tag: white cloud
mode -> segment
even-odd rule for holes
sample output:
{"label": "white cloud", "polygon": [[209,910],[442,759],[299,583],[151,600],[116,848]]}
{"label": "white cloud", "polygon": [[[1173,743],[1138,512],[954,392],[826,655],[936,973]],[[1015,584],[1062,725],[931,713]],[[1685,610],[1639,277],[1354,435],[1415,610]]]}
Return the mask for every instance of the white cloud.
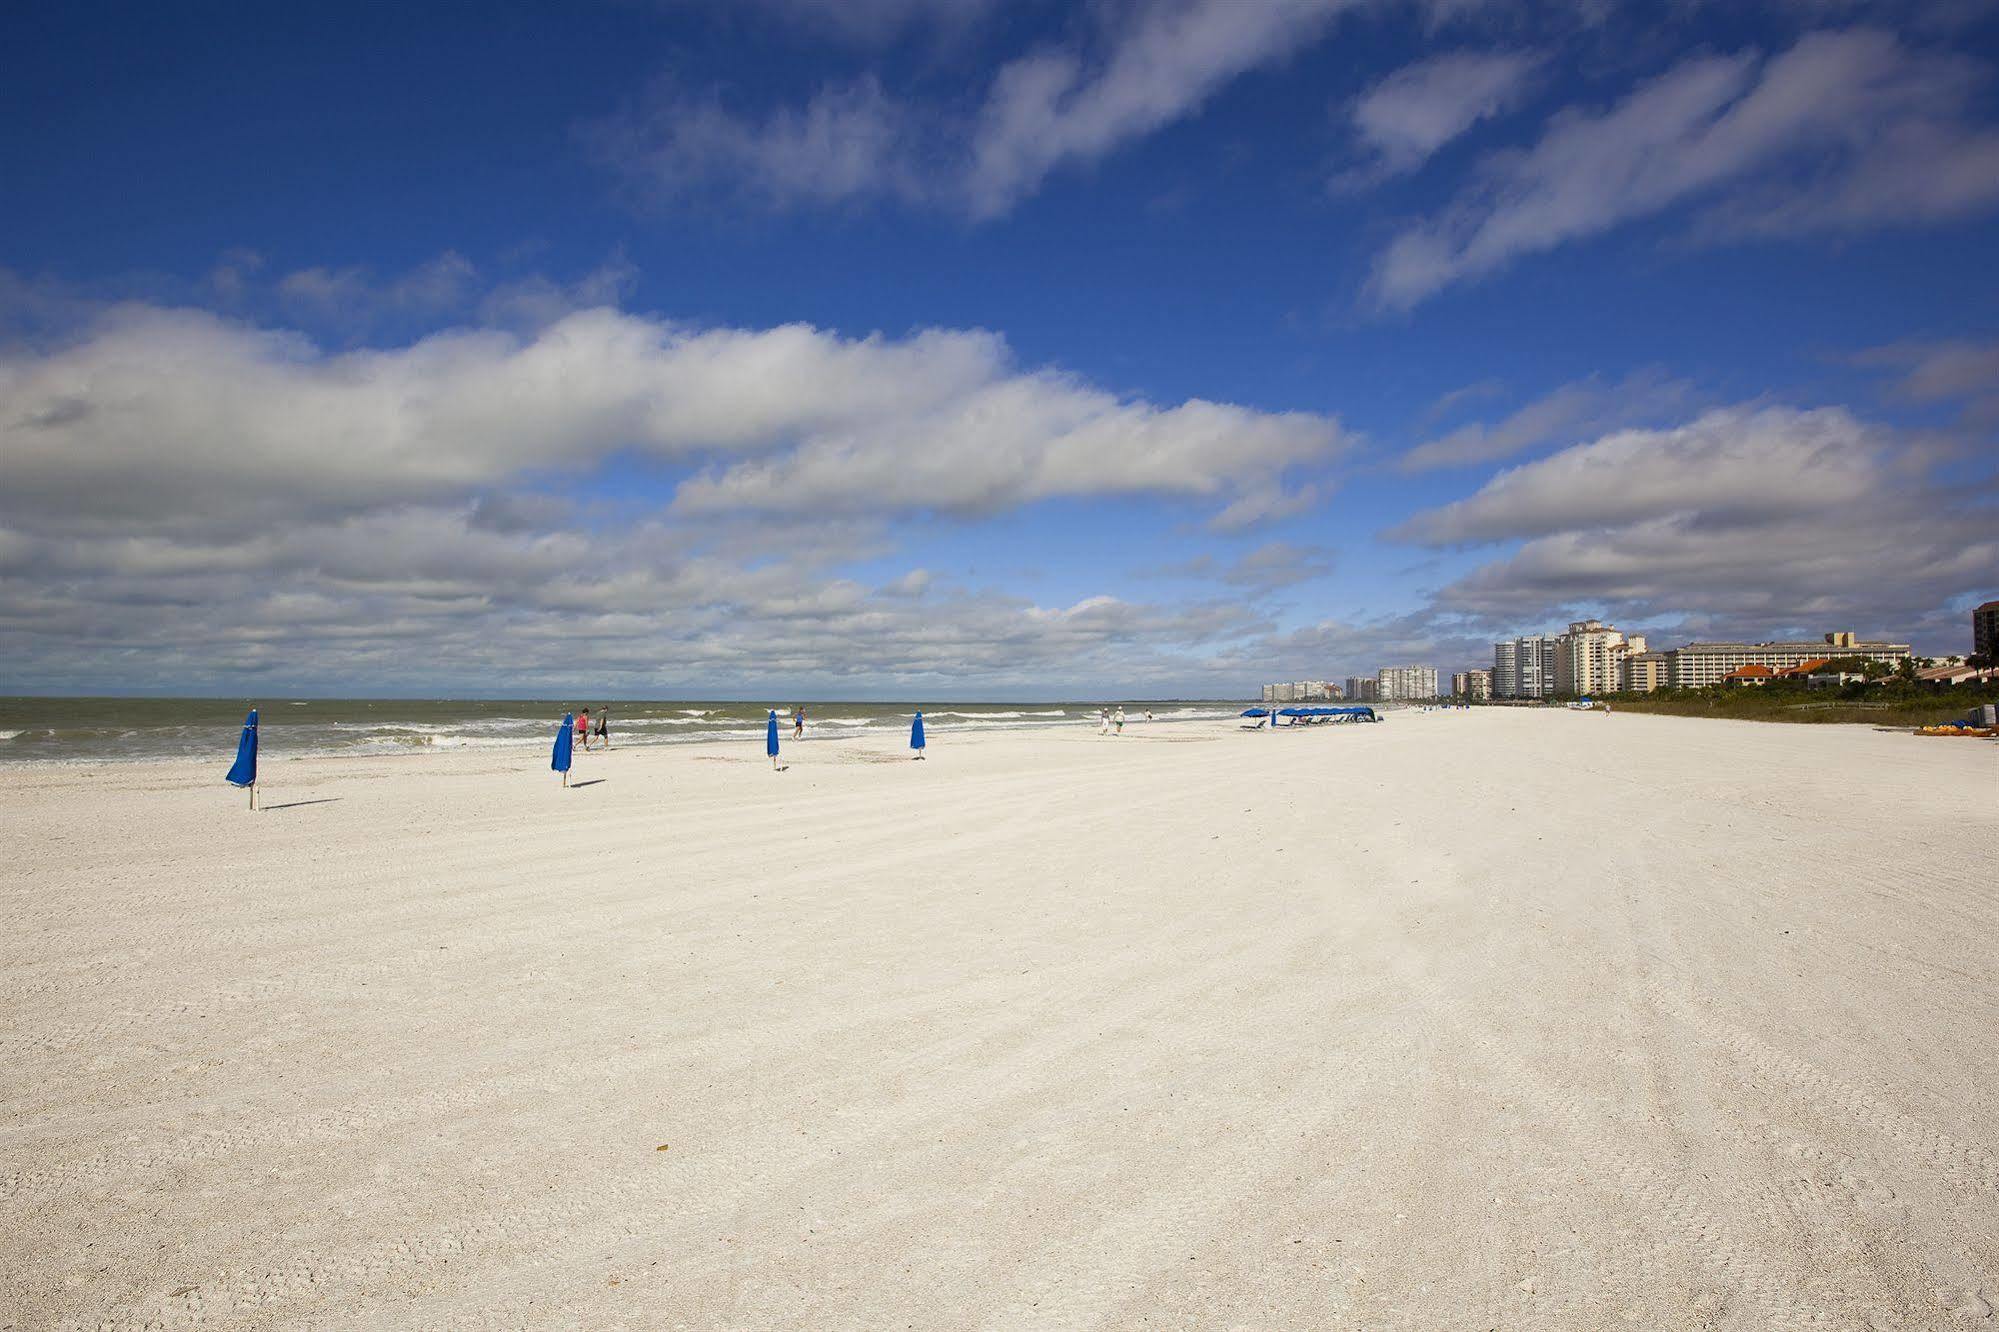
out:
{"label": "white cloud", "polygon": [[1570,441],[1582,435],[1659,418],[1686,406],[1692,387],[1655,369],[1638,372],[1613,385],[1593,376],[1561,386],[1492,424],[1468,423],[1415,447],[1401,457],[1397,466],[1411,472],[1492,461],[1560,441]]}
{"label": "white cloud", "polygon": [[649,191],[677,197],[715,188],[745,192],[775,206],[822,205],[881,195],[922,202],[939,184],[920,164],[925,148],[921,133],[931,127],[912,110],[886,96],[876,78],[867,75],[851,82],[826,85],[801,108],[779,106],[758,117],[733,112],[715,95],[689,96],[665,86],[655,91],[644,110],[594,126],[587,135],[601,154]]}
{"label": "white cloud", "polygon": [[1019,371],[1001,339],[983,332],[924,331],[903,339],[848,339],[807,327],[694,330],[604,309],[571,314],[527,337],[490,330],[445,331],[404,347],[327,354],[298,334],[266,331],[197,311],[119,308],[80,340],[53,350],[0,356],[0,440],[10,475],[0,517],[48,525],[237,526],[469,494],[541,469],[584,471],[625,448],[671,463],[724,462],[682,489],[681,508],[709,512],[749,509],[880,513],[912,508],[982,511],[1059,496],[1150,494],[1229,500],[1269,492],[1281,470],[1331,458],[1343,439],[1336,423],[1319,415],[1270,413],[1196,400],[1170,407],[1121,398],[1054,371]]}
{"label": "white cloud", "polygon": [[1686,425],[1668,430],[1627,430],[1500,473],[1469,498],[1420,514],[1397,531],[1399,537],[1433,545],[1475,544],[1582,529],[1602,529],[1694,512],[1710,521],[1822,512],[1878,491],[1889,437],[1837,407],[1804,412],[1782,407],[1716,409]]}
{"label": "white cloud", "polygon": [[[281,304],[290,314],[319,322],[362,326],[388,315],[427,318],[456,313],[467,304],[479,278],[475,267],[462,255],[449,251],[387,282],[378,281],[369,270],[356,266],[336,270],[314,266],[287,274],[277,281],[275,291]],[[246,274],[240,264],[231,265],[226,258],[211,277],[241,296]]]}
{"label": "white cloud", "polygon": [[1290,54],[1318,38],[1331,18],[1353,0],[1177,0],[1125,8],[1128,17],[1105,36],[1105,55],[1093,62],[1073,48],[1059,48],[1015,60],[1001,69],[992,84],[973,135],[967,196],[973,216],[997,216],[1037,189],[1048,174],[1068,163],[1091,163],[1124,144],[1177,121],[1198,109],[1222,86],[1250,70]]}
{"label": "white cloud", "polygon": [[958,36],[984,22],[997,6],[997,0],[739,0],[740,9],[760,10],[783,25],[800,25],[815,35],[827,34],[861,46],[881,46],[915,29],[933,29],[948,37]]}
{"label": "white cloud", "polygon": [[[849,338],[809,327],[695,328],[601,308],[567,314],[527,331],[456,328],[400,345],[333,351],[296,330],[265,328],[202,310],[131,303],[96,311],[55,341],[17,343],[0,354],[0,659],[12,686],[225,687],[238,676],[322,687],[551,684],[586,674],[637,691],[797,678],[915,686],[1046,688],[1053,682],[1231,688],[1218,661],[1269,625],[1230,595],[1173,607],[1091,596],[1052,602],[963,589],[918,568],[873,589],[838,574],[840,567],[893,555],[887,519],[909,509],[978,515],[1053,497],[1157,495],[1205,506],[1231,522],[1282,512],[1317,492],[1284,479],[1335,457],[1345,438],[1333,419],[1199,401],[1159,404],[1116,394],[1055,370],[1017,367],[1002,338],[976,330]],[[621,494],[635,460],[693,472],[673,502]],[[1267,546],[1240,573],[1273,586],[1311,554]]]}
{"label": "white cloud", "polygon": [[1869,350],[1856,358],[1859,364],[1899,369],[1904,374],[1896,387],[1897,396],[1919,403],[1962,402],[1967,421],[1979,425],[1999,424],[1999,342],[1955,341],[1899,343]]}
{"label": "white cloud", "polygon": [[1984,66],[1960,55],[1912,50],[1888,32],[1858,30],[1811,34],[1768,62],[1751,53],[1690,58],[1599,114],[1571,110],[1556,117],[1532,149],[1488,158],[1477,181],[1444,212],[1401,233],[1377,260],[1369,293],[1384,308],[1408,308],[1454,282],[1488,273],[1523,255],[1538,253],[1689,201],[1708,201],[1703,227],[1711,233],[1855,229],[1960,216],[1999,202],[1994,131],[1970,122],[1972,93],[1987,74]]}
{"label": "white cloud", "polygon": [[1362,174],[1371,179],[1412,171],[1479,121],[1499,114],[1517,102],[1540,58],[1532,53],[1513,51],[1462,51],[1434,56],[1399,70],[1369,88],[1353,103],[1349,114],[1357,136],[1375,157],[1374,165]]}
{"label": "white cloud", "polygon": [[1431,545],[1520,543],[1514,550],[1454,580],[1435,597],[1434,610],[1506,624],[1555,620],[1571,609],[1603,610],[1634,621],[1697,623],[1707,632],[1760,634],[1813,625],[1907,633],[1926,610],[1999,582],[1999,543],[1990,508],[1974,491],[1940,489],[1928,477],[1933,454],[1921,441],[1860,420],[1845,410],[1742,406],[1712,411],[1677,429],[1622,431],[1500,474],[1470,498],[1416,516],[1390,535]]}
{"label": "white cloud", "polygon": [[817,205],[886,198],[950,208],[984,220],[1006,213],[1064,166],[1086,165],[1194,113],[1229,81],[1315,42],[1333,16],[1362,0],[1150,0],[1099,8],[1095,30],[1000,65],[969,116],[952,106],[911,104],[888,96],[873,75],[823,86],[805,105],[747,113],[730,110],[716,96],[690,97],[668,87],[639,109],[586,129],[585,136],[603,157],[648,191],[683,197],[719,187],[742,189],[776,206]]}

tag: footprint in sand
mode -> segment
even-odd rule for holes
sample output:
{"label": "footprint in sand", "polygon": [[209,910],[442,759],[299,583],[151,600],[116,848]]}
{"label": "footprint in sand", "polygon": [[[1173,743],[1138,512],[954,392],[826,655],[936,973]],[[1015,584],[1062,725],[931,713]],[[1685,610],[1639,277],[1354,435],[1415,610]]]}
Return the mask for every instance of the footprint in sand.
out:
{"label": "footprint in sand", "polygon": [[1990,1318],[1994,1311],[1990,1297],[1982,1289],[1960,1290],[1937,1289],[1936,1293],[1938,1300],[1948,1312],[1967,1320],[1980,1320]]}

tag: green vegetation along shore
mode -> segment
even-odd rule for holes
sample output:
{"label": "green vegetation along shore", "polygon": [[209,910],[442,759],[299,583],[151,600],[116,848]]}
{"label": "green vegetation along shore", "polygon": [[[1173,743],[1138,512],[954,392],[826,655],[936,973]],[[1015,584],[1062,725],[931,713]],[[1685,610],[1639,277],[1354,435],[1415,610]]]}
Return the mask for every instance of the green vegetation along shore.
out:
{"label": "green vegetation along shore", "polygon": [[1800,685],[1772,684],[1759,687],[1717,687],[1694,690],[1663,690],[1647,694],[1615,694],[1604,698],[1614,709],[1638,712],[1794,723],[1868,723],[1895,727],[1931,725],[1964,718],[1975,705],[1999,702],[1999,684],[1940,687],[1895,681],[1830,689],[1810,689]]}

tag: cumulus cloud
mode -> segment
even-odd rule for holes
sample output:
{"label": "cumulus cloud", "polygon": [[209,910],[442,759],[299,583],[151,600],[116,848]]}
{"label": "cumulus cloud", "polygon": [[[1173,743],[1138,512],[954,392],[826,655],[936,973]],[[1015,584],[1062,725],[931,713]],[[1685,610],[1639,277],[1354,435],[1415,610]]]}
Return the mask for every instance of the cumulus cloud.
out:
{"label": "cumulus cloud", "polygon": [[1515,51],[1461,51],[1434,56],[1396,71],[1367,90],[1353,103],[1348,114],[1356,135],[1375,160],[1360,176],[1370,181],[1415,170],[1438,150],[1482,120],[1497,115],[1517,102],[1541,58],[1532,53]]}
{"label": "cumulus cloud", "polygon": [[1712,411],[1676,429],[1622,431],[1502,473],[1465,500],[1422,513],[1390,535],[1428,545],[1519,543],[1510,552],[1454,580],[1435,597],[1434,609],[1498,624],[1551,620],[1574,608],[1600,609],[1634,620],[1701,624],[1707,631],[1756,634],[1814,625],[1909,633],[1911,615],[1999,581],[1999,539],[1990,489],[1944,490],[1929,479],[1933,455],[1920,441],[1860,420],[1844,409],[1740,406]]}
{"label": "cumulus cloud", "polygon": [[1414,447],[1397,462],[1402,470],[1411,472],[1488,462],[1589,433],[1658,418],[1684,407],[1691,394],[1691,385],[1649,368],[1612,385],[1595,376],[1566,384],[1525,405],[1494,424],[1468,423]]}
{"label": "cumulus cloud", "polygon": [[[1246,500],[1279,512],[1287,496],[1275,478],[1332,458],[1344,441],[1332,419],[1198,401],[1161,405],[1112,393],[1055,370],[1019,368],[1001,338],[975,330],[850,338],[807,327],[696,328],[601,308],[565,315],[529,333],[461,327],[397,346],[333,351],[296,330],[264,328],[200,310],[127,303],[57,337],[0,352],[0,656],[13,686],[202,687],[239,675],[338,688],[342,681],[529,685],[564,679],[569,661],[637,690],[786,678],[1029,687],[1060,681],[1189,683],[1210,678],[1216,651],[1268,626],[1231,597],[1168,607],[1094,596],[1055,605],[941,584],[920,568],[875,588],[840,575],[840,566],[889,556],[888,519],[909,510],[978,515],[1054,497],[1154,494],[1227,509]],[[676,498],[625,499],[624,479],[654,463]],[[549,487],[557,475],[593,484]]]}
{"label": "cumulus cloud", "polygon": [[1501,473],[1468,498],[1421,514],[1396,531],[1397,537],[1432,545],[1483,543],[1581,529],[1595,530],[1695,511],[1711,521],[1826,512],[1877,492],[1885,466],[1887,435],[1837,407],[1810,411],[1771,407],[1718,409],[1674,430],[1628,430]]}
{"label": "cumulus cloud", "polygon": [[527,337],[494,330],[449,330],[400,348],[328,354],[297,333],[259,329],[199,311],[132,306],[114,310],[84,338],[54,349],[0,355],[0,441],[10,465],[0,516],[41,525],[246,525],[466,494],[542,469],[586,471],[621,449],[680,464],[736,459],[687,482],[678,501],[684,511],[983,511],[1060,496],[1149,493],[1230,502],[1286,468],[1331,458],[1343,437],[1329,417],[1270,413],[1196,400],[1170,407],[1122,398],[1055,371],[1020,371],[995,335],[930,329],[903,339],[845,338],[801,325],[762,330],[692,329],[605,309],[569,315]]}
{"label": "cumulus cloud", "polygon": [[1491,156],[1472,185],[1443,211],[1398,235],[1375,264],[1369,295],[1382,308],[1409,308],[1452,283],[1490,273],[1510,262],[1685,203],[1705,202],[1700,228],[1713,235],[1859,229],[1963,216],[1999,201],[1999,133],[1974,121],[1973,95],[1989,73],[1985,65],[1962,55],[1909,48],[1891,33],[1866,30],[1812,33],[1770,60],[1751,52],[1689,58],[1602,112],[1567,111],[1555,117],[1531,149]]}

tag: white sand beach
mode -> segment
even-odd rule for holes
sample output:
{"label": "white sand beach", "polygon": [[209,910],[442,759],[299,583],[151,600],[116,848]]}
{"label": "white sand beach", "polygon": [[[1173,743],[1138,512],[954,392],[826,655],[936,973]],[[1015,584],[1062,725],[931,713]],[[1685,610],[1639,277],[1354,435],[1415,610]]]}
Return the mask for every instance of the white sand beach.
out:
{"label": "white sand beach", "polygon": [[561,790],[540,752],[287,760],[269,737],[261,813],[210,764],[12,768],[0,799],[4,1117],[0,1145],[0,1328],[1942,1328],[1999,1323],[1999,745],[1873,730],[1487,709],[1276,736],[1215,724],[932,736],[927,764],[888,741],[790,745],[777,775],[754,744],[579,754],[575,789]]}

